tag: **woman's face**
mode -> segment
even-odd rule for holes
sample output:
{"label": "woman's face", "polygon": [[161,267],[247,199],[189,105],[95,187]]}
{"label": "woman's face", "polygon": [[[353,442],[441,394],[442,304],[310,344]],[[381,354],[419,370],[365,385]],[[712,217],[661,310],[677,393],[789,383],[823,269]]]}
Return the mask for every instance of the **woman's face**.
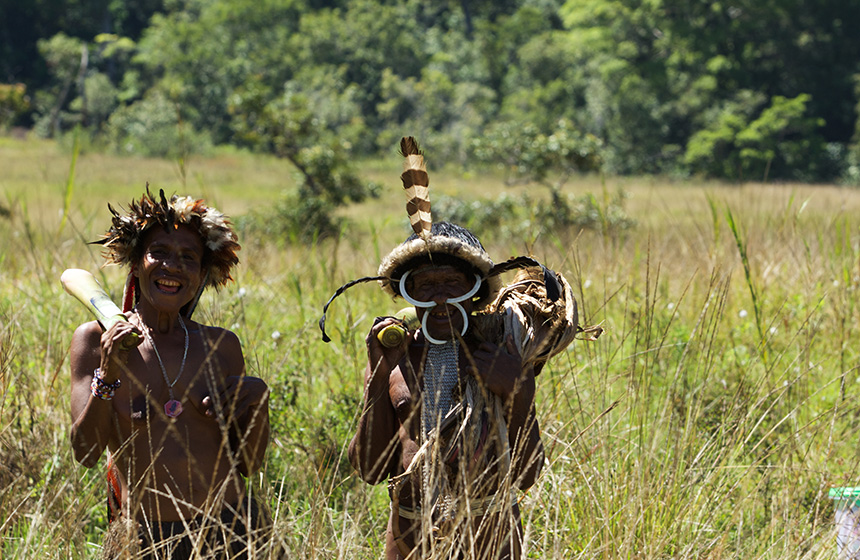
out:
{"label": "woman's face", "polygon": [[144,254],[134,272],[138,279],[141,298],[158,309],[167,311],[178,310],[195,297],[203,280],[204,271],[202,264],[204,252],[203,243],[198,233],[191,228],[183,225],[176,229],[166,230],[160,227],[153,227],[144,238]]}

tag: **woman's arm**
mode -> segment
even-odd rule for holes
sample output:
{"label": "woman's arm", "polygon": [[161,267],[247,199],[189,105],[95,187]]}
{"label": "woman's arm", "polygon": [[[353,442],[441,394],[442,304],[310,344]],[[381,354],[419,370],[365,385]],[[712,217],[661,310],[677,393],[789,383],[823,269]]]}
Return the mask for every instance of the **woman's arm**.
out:
{"label": "woman's arm", "polygon": [[243,476],[247,476],[261,468],[269,442],[270,432],[269,405],[269,390],[267,385],[262,379],[246,375],[244,357],[240,342],[237,336],[229,330],[212,327],[206,327],[208,337],[217,350],[216,355],[222,363],[215,370],[225,372],[224,383],[215,400],[211,395],[204,397],[202,405],[208,416],[215,417],[219,408],[222,412],[222,420],[226,422],[230,431],[230,444],[239,461],[238,470]]}
{"label": "woman's arm", "polygon": [[70,432],[71,442],[76,460],[88,468],[95,466],[108,443],[112,427],[113,405],[112,401],[94,397],[91,386],[96,368],[100,369],[103,382],[109,385],[126,378],[125,369],[129,350],[122,347],[122,341],[127,335],[137,330],[128,322],[119,322],[103,333],[98,323],[94,321],[81,325],[74,333],[70,350],[71,374],[71,413],[73,422]]}

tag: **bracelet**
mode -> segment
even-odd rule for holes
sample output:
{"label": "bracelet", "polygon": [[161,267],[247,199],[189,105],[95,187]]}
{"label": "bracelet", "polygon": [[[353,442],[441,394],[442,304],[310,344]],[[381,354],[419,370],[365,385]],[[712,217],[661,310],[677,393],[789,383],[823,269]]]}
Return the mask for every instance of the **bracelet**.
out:
{"label": "bracelet", "polygon": [[112,383],[108,383],[104,381],[104,374],[100,368],[95,368],[93,375],[93,379],[91,383],[91,391],[93,396],[102,400],[110,400],[114,397],[115,392],[121,385],[121,380],[119,379]]}

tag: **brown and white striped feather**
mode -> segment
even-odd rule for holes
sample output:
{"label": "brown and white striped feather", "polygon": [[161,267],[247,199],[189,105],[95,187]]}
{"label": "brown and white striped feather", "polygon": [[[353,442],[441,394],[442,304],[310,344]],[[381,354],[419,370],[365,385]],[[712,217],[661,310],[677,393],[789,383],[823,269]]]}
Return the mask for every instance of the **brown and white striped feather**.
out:
{"label": "brown and white striped feather", "polygon": [[404,137],[401,141],[401,154],[405,159],[403,172],[401,178],[407,199],[406,209],[414,232],[421,237],[425,239],[429,237],[432,223],[431,207],[429,197],[429,177],[426,170],[423,155],[416,140],[412,137]]}

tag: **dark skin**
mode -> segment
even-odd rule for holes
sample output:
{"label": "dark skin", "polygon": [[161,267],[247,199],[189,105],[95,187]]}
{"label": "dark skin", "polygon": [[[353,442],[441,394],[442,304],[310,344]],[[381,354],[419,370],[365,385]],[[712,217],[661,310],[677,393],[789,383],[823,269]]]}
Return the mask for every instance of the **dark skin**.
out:
{"label": "dark skin", "polygon": [[[420,330],[411,333],[400,347],[387,348],[379,342],[377,335],[385,327],[397,322],[393,317],[378,318],[367,337],[368,363],[365,374],[364,407],[356,433],[349,446],[350,461],[365,481],[375,484],[404,471],[420,446],[420,399],[421,383],[415,374],[420,368],[428,344]],[[534,409],[535,373],[531,366],[524,365],[512,339],[508,339],[503,347],[488,342],[472,343],[467,335],[465,348],[461,345],[460,376],[469,373],[481,381],[488,390],[499,397],[504,407],[515,484],[522,491],[532,486],[543,465],[543,448]],[[458,310],[444,302],[448,299],[464,294],[474,285],[474,278],[453,267],[425,267],[410,274],[408,292],[414,299],[438,303],[433,309],[415,308],[420,321],[428,311],[427,328],[435,339],[450,339],[462,330],[463,318]],[[389,559],[405,558],[401,548],[412,549],[417,546],[417,523],[392,512],[386,535],[386,554]],[[483,526],[504,526],[513,514],[518,530],[513,539],[492,543],[489,536],[477,544],[479,554],[497,546],[501,547],[499,558],[520,558],[522,533],[517,505],[511,511],[498,513]],[[395,541],[393,527],[397,523],[402,539],[399,548]],[[461,303],[468,314],[472,311],[471,301]],[[482,526],[484,518],[472,519],[473,527]],[[418,505],[407,496],[408,505]]]}
{"label": "dark skin", "polygon": [[[192,300],[205,276],[203,243],[198,233],[185,225],[170,231],[154,226],[144,237],[144,255],[133,269],[140,291],[140,301],[126,322],[119,322],[104,333],[97,322],[84,323],[75,332],[71,346],[71,407],[72,417],[71,440],[76,459],[87,468],[95,466],[106,447],[117,465],[126,515],[139,520],[181,521],[239,503],[245,493],[244,477],[261,467],[269,436],[268,389],[263,380],[245,375],[243,354],[238,338],[230,331],[184,319],[188,332],[188,348],[185,366],[179,374],[185,348],[185,333],[179,323],[180,309]],[[153,346],[141,336],[141,345],[126,350],[121,342],[133,332],[141,334],[148,330],[173,385],[173,396],[183,404],[183,413],[171,420],[162,407],[171,397]],[[119,379],[123,383],[111,401],[93,397],[90,386],[95,368],[101,368],[107,384]]]}

